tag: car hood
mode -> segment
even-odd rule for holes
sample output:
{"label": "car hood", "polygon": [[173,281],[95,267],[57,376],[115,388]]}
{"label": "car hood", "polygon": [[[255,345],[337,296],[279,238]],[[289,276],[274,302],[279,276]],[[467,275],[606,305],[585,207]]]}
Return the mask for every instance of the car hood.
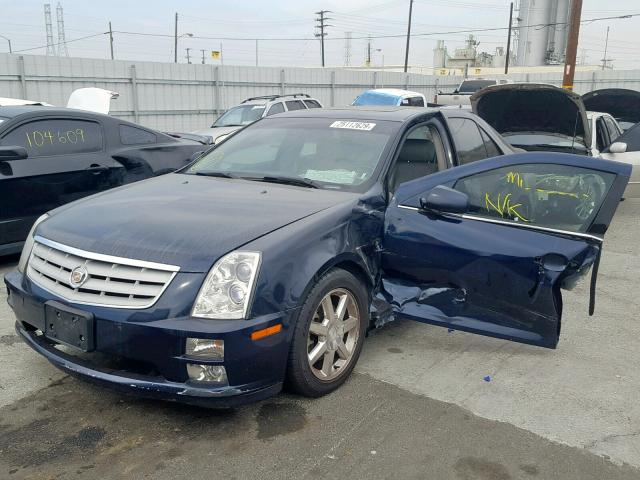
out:
{"label": "car hood", "polygon": [[132,184],[83,199],[53,211],[51,217],[38,226],[37,235],[65,245],[97,253],[179,266],[184,272],[206,272],[219,257],[281,227],[340,203],[354,200],[358,194],[250,181],[223,179],[180,174],[169,174],[164,176]]}
{"label": "car hood", "polygon": [[482,118],[501,134],[510,133],[545,133],[558,134],[570,137],[582,137],[584,145],[591,145],[591,135],[585,107],[580,96],[572,92],[551,85],[539,84],[507,84],[487,87],[477,92],[471,96],[472,111]]}
{"label": "car hood", "polygon": [[209,128],[196,131],[190,133],[206,136],[209,136],[215,141],[216,138],[220,136],[229,134],[239,130],[243,126],[231,126],[227,127],[221,127]]}
{"label": "car hood", "polygon": [[617,89],[603,89],[590,92],[582,96],[582,100],[587,110],[608,113],[618,120],[631,123],[636,123],[640,122],[640,92],[627,89]]}

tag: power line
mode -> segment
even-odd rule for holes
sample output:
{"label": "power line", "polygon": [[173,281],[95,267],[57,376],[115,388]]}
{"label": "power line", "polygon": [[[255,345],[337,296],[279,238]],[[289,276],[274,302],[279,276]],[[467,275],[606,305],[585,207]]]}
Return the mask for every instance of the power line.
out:
{"label": "power line", "polygon": [[[64,43],[66,44],[100,36],[108,35],[110,32],[103,32],[89,35],[65,41]],[[48,45],[41,46],[24,49],[18,50],[14,50],[13,53],[18,53],[46,48],[48,48]],[[56,46],[61,43],[54,43],[50,46]]]}
{"label": "power line", "polygon": [[[229,37],[225,36],[211,37],[194,35],[190,37],[194,39],[215,40],[240,41],[308,41],[314,39],[309,37]],[[422,37],[442,35],[449,35],[465,33],[488,32],[507,31],[509,27],[498,27],[488,28],[479,28],[459,30],[419,33],[412,33],[410,37]],[[640,16],[640,13],[625,15],[601,17],[589,19],[581,20],[581,24],[605,20],[626,19]],[[134,35],[158,37],[173,37],[173,35],[167,34],[121,31],[115,31],[113,32],[128,35]],[[519,28],[540,28],[564,25],[568,25],[568,22],[556,22],[554,23],[544,23],[525,25],[520,25]],[[371,36],[374,39],[389,38],[402,38],[406,37],[406,33],[401,34],[395,34]],[[330,37],[325,40],[332,41],[339,40],[344,41],[347,37]],[[370,36],[363,36],[352,37],[352,40],[367,40]]]}

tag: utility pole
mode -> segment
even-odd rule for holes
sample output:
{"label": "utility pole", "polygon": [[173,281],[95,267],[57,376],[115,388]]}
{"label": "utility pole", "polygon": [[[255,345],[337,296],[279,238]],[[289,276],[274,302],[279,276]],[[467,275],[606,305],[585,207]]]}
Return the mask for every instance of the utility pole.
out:
{"label": "utility pole", "polygon": [[352,32],[345,32],[345,40],[344,61],[344,66],[350,66],[351,62],[351,48]]}
{"label": "utility pole", "polygon": [[372,66],[371,65],[371,38],[369,35],[368,39],[366,53],[366,58],[365,65],[368,67]]}
{"label": "utility pole", "polygon": [[205,62],[205,51],[206,51],[205,49],[201,49],[202,55],[202,60],[201,62],[204,66]]}
{"label": "utility pole", "polygon": [[409,50],[410,42],[410,38],[412,18],[412,10],[413,0],[410,0],[409,13],[407,33],[406,43],[405,58],[404,67],[404,71],[406,74],[408,67]]}
{"label": "utility pole", "polygon": [[331,12],[327,10],[322,10],[318,12],[315,12],[318,17],[316,20],[317,23],[316,28],[319,30],[313,35],[320,38],[321,42],[321,57],[322,67],[325,67],[325,57],[324,38],[327,34],[324,30],[331,25],[324,23],[331,18],[325,16],[326,14]]}
{"label": "utility pole", "polygon": [[177,48],[178,42],[178,14],[176,11],[175,15],[175,19],[174,40],[174,63],[178,63],[178,56],[177,52],[178,46]]}
{"label": "utility pole", "polygon": [[513,12],[514,4],[515,3],[511,2],[510,7],[509,23],[508,30],[508,35],[506,52],[505,67],[504,73],[508,75],[510,56],[511,40],[512,28]]}
{"label": "utility pole", "polygon": [[562,87],[568,90],[573,90],[573,85],[577,53],[581,15],[583,0],[572,0],[571,5],[569,31],[565,59],[565,63]]}
{"label": "utility pole", "polygon": [[2,35],[0,35],[0,37],[8,42],[9,53],[12,53],[12,47],[11,40],[9,38]]}
{"label": "utility pole", "polygon": [[602,70],[604,71],[607,65],[607,58],[608,42],[610,26],[607,26],[606,38],[605,43],[604,56],[602,62]]}
{"label": "utility pole", "polygon": [[186,55],[187,63],[190,64],[191,64],[190,55],[190,50],[192,50],[192,48],[186,48]]}
{"label": "utility pole", "polygon": [[109,32],[110,46],[110,50],[111,60],[114,60],[114,52],[113,45],[114,41],[113,38],[113,34],[112,25],[110,21],[109,24]]}
{"label": "utility pole", "polygon": [[259,40],[257,39],[255,39],[255,66],[257,67],[259,64],[259,55],[258,57],[259,51]]}

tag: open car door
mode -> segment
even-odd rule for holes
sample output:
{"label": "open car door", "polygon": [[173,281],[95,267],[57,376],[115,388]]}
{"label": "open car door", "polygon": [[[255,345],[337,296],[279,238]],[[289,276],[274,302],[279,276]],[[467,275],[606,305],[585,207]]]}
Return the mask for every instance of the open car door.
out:
{"label": "open car door", "polygon": [[383,273],[381,295],[391,306],[394,316],[554,349],[559,339],[562,310],[561,288],[571,289],[592,267],[590,313],[593,312],[597,267],[604,237],[628,181],[631,168],[625,164],[565,154],[540,152],[495,157],[414,180],[400,185],[386,213],[382,260]]}

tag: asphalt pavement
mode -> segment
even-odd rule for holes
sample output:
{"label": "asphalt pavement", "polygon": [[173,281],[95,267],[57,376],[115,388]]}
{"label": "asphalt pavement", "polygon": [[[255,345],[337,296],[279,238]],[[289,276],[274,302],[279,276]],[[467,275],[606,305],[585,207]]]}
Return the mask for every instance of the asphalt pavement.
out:
{"label": "asphalt pavement", "polygon": [[[640,200],[623,201],[607,237],[599,276],[596,315],[587,316],[588,283],[564,294],[564,315],[561,340],[557,350],[541,349],[410,322],[391,323],[368,338],[354,375],[341,389],[324,398],[312,400],[284,394],[257,404],[232,410],[212,410],[122,396],[63,375],[18,340],[13,331],[13,318],[2,290],[0,296],[0,479],[148,478],[159,479],[340,478],[496,480],[515,479],[640,479],[640,336],[638,276],[640,269]],[[0,259],[0,275],[14,268],[18,258]]]}

